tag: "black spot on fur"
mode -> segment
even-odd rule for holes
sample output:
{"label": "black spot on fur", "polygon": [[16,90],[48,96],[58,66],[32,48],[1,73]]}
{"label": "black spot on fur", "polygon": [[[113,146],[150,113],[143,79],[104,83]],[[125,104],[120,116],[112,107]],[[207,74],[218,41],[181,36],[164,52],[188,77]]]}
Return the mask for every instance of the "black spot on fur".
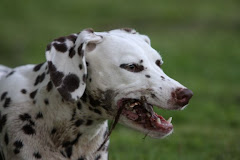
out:
{"label": "black spot on fur", "polygon": [[81,102],[77,102],[77,108],[80,110],[82,107]]}
{"label": "black spot on fur", "polygon": [[148,75],[144,75],[148,78],[152,77],[149,75]]}
{"label": "black spot on fur", "polygon": [[110,107],[106,105],[101,105],[101,107],[107,111],[111,108],[112,107]]}
{"label": "black spot on fur", "polygon": [[13,145],[17,148],[20,149],[24,146],[23,145],[22,141],[18,140],[16,141],[15,141]]}
{"label": "black spot on fur", "polygon": [[65,152],[66,152],[68,158],[70,158],[72,154],[72,146],[68,146],[70,147],[65,148]]}
{"label": "black spot on fur", "polygon": [[78,133],[76,137],[71,143],[73,145],[77,144],[77,143],[79,139],[82,134],[80,133]]}
{"label": "black spot on fur", "polygon": [[38,90],[37,88],[36,90],[30,93],[30,98],[33,99],[34,99]]}
{"label": "black spot on fur", "polygon": [[44,100],[45,105],[49,105],[49,101],[47,98],[45,99]]}
{"label": "black spot on fur", "polygon": [[70,158],[72,154],[72,143],[69,141],[65,141],[62,145],[65,149],[65,151],[67,155],[68,158]]}
{"label": "black spot on fur", "polygon": [[16,154],[20,153],[20,149],[24,146],[23,145],[22,141],[18,140],[16,141],[15,141],[13,145],[15,146],[14,153]]}
{"label": "black spot on fur", "polygon": [[62,79],[64,76],[65,75],[61,72],[57,71],[57,70],[54,64],[50,61],[48,61],[48,63],[51,79],[52,81],[56,87],[60,85],[62,83]]}
{"label": "black spot on fur", "polygon": [[76,53],[74,49],[75,46],[73,47],[69,50],[69,57],[72,58]]}
{"label": "black spot on fur", "polygon": [[33,152],[33,156],[37,159],[41,159],[42,157],[40,153],[39,152],[35,152],[34,154]]}
{"label": "black spot on fur", "polygon": [[130,28],[123,28],[121,29],[127,32],[131,33],[132,29]]}
{"label": "black spot on fur", "polygon": [[140,60],[140,63],[143,63],[143,60]]}
{"label": "black spot on fur", "polygon": [[30,125],[34,126],[36,124],[31,120],[28,121]]}
{"label": "black spot on fur", "polygon": [[37,65],[33,68],[33,71],[37,72],[37,70],[38,72],[44,63],[41,63]]}
{"label": "black spot on fur", "polygon": [[43,81],[45,77],[45,73],[40,74],[42,75],[37,76],[36,80],[35,81],[34,86],[35,86]]}
{"label": "black spot on fur", "polygon": [[123,30],[127,32],[132,34],[136,34],[136,31],[134,29],[130,28],[124,28],[120,29]]}
{"label": "black spot on fur", "polygon": [[3,92],[5,93],[2,93],[1,98],[1,102],[4,98],[5,100],[6,95],[7,97],[8,92]]}
{"label": "black spot on fur", "polygon": [[51,134],[55,134],[57,130],[55,129],[57,128],[53,128],[51,132]]}
{"label": "black spot on fur", "polygon": [[18,149],[14,149],[14,153],[16,154],[20,153],[20,150]]}
{"label": "black spot on fur", "polygon": [[12,75],[14,75],[12,74],[16,71],[11,71],[10,73],[6,75],[6,78]]}
{"label": "black spot on fur", "polygon": [[102,155],[98,155],[95,159],[96,160],[100,160],[101,156]]}
{"label": "black spot on fur", "polygon": [[68,38],[67,39],[71,40],[74,44],[77,38],[77,36],[75,35],[70,35],[66,37]]}
{"label": "black spot on fur", "polygon": [[92,28],[88,28],[84,30],[87,31],[90,33],[94,33],[94,30]]}
{"label": "black spot on fur", "polygon": [[79,69],[82,70],[83,66],[82,68],[82,64],[79,64]]}
{"label": "black spot on fur", "polygon": [[56,39],[54,39],[54,41],[63,42],[61,43],[65,42],[66,38],[64,37],[60,37]]}
{"label": "black spot on fur", "polygon": [[79,86],[80,81],[78,77],[79,76],[77,76],[74,74],[70,74],[66,76],[63,81],[63,88],[69,91],[70,92],[72,92],[76,90]]}
{"label": "black spot on fur", "polygon": [[163,76],[161,76],[162,80],[165,80],[165,77]]}
{"label": "black spot on fur", "polygon": [[55,43],[53,43],[53,45],[57,51],[62,52],[63,52],[63,53],[67,51],[67,47],[65,43],[59,43],[61,44]]}
{"label": "black spot on fur", "polygon": [[59,152],[63,155],[62,156],[66,158],[66,156],[63,151],[61,151]]}
{"label": "black spot on fur", "polygon": [[51,43],[49,43],[46,48],[46,52],[47,51],[51,50],[51,45],[52,47]]}
{"label": "black spot on fur", "polygon": [[86,93],[87,92],[84,92],[81,98],[82,101],[85,102],[87,101],[87,97],[88,97]]}
{"label": "black spot on fur", "polygon": [[24,113],[24,114],[19,115],[19,118],[23,121],[28,121],[32,118],[31,117],[28,113]]}
{"label": "black spot on fur", "polygon": [[72,98],[71,94],[67,91],[66,90],[65,88],[58,88],[58,90],[60,94],[64,99],[68,101],[72,99]]}
{"label": "black spot on fur", "polygon": [[36,124],[31,120],[32,118],[28,113],[24,113],[24,114],[19,115],[19,119],[23,121],[28,121],[30,125],[34,126]]}
{"label": "black spot on fur", "polygon": [[65,141],[64,143],[63,141],[62,147],[66,148],[67,147],[71,145],[71,142],[69,141]]}
{"label": "black spot on fur", "polygon": [[9,142],[9,138],[7,133],[5,133],[4,140],[4,141],[7,146]]}
{"label": "black spot on fur", "polygon": [[78,55],[82,57],[84,54],[82,49],[83,45],[83,42],[78,48]]}
{"label": "black spot on fur", "polygon": [[82,155],[81,157],[76,160],[85,160],[85,159]]}
{"label": "black spot on fur", "polygon": [[6,114],[2,116],[1,115],[0,113],[0,132],[1,134],[2,130],[6,123],[7,119],[7,115]]}
{"label": "black spot on fur", "polygon": [[60,85],[62,81],[62,79],[64,76],[65,75],[61,72],[57,71],[51,74],[52,76],[52,80],[56,87]]}
{"label": "black spot on fur", "polygon": [[26,94],[27,92],[27,90],[26,89],[22,89],[21,92],[22,94]]}
{"label": "black spot on fur", "polygon": [[156,60],[155,64],[160,67],[161,67],[161,61],[160,60]]}
{"label": "black spot on fur", "polygon": [[39,83],[40,79],[40,75],[39,77],[38,75],[35,81],[34,86],[35,86]]}
{"label": "black spot on fur", "polygon": [[52,87],[52,82],[50,80],[47,85],[47,90],[48,92],[52,89],[53,85]]}
{"label": "black spot on fur", "polygon": [[100,102],[101,103],[99,100],[95,100],[90,94],[89,96],[90,104],[94,107],[100,106]]}
{"label": "black spot on fur", "polygon": [[100,110],[96,109],[93,109],[94,112],[101,115],[102,114]]}
{"label": "black spot on fur", "polygon": [[87,74],[84,74],[82,78],[84,83],[86,83],[87,78]]}
{"label": "black spot on fur", "polygon": [[76,108],[74,108],[73,111],[72,117],[71,121],[74,120],[76,113]]}
{"label": "black spot on fur", "polygon": [[156,95],[152,93],[151,96],[152,98],[156,98]]}
{"label": "black spot on fur", "polygon": [[36,116],[36,119],[40,119],[43,118],[43,114],[40,112],[38,112]]}
{"label": "black spot on fur", "polygon": [[35,129],[31,126],[31,125],[27,124],[23,126],[22,129],[24,133],[28,135],[32,135],[36,133]]}
{"label": "black spot on fur", "polygon": [[80,119],[75,122],[75,126],[78,127],[84,123],[85,122],[81,119]]}
{"label": "black spot on fur", "polygon": [[11,98],[6,98],[4,103],[3,106],[5,108],[9,107],[9,106],[11,102]]}
{"label": "black spot on fur", "polygon": [[78,133],[76,137],[73,141],[67,141],[63,142],[62,147],[67,148],[74,145],[78,142],[78,140],[82,134],[80,133]]}
{"label": "black spot on fur", "polygon": [[93,120],[87,120],[87,121],[86,125],[89,126],[93,124]]}
{"label": "black spot on fur", "polygon": [[88,67],[90,65],[89,62],[86,61],[86,66]]}

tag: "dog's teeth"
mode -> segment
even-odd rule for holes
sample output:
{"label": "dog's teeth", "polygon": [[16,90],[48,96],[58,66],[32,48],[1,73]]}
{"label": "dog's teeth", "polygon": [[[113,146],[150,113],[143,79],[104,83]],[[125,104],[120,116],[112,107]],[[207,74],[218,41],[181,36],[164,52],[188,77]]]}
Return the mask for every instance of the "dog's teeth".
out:
{"label": "dog's teeth", "polygon": [[136,105],[133,104],[128,107],[132,108]]}
{"label": "dog's teeth", "polygon": [[172,117],[168,117],[170,118],[166,121],[169,123],[171,123],[172,119]]}
{"label": "dog's teeth", "polygon": [[138,102],[134,102],[136,103],[130,105],[129,107],[132,108],[140,104]]}
{"label": "dog's teeth", "polygon": [[160,124],[161,124],[161,122],[160,118],[157,118],[157,123]]}
{"label": "dog's teeth", "polygon": [[135,106],[135,102],[134,104],[132,104],[128,107],[133,108]]}

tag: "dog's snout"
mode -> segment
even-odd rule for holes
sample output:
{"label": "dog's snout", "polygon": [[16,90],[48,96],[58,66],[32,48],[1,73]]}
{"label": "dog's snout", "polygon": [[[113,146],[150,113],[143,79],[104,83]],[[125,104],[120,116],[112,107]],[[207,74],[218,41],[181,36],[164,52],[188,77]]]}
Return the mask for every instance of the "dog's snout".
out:
{"label": "dog's snout", "polygon": [[176,90],[175,91],[172,95],[173,95],[173,97],[178,105],[182,107],[188,104],[189,102],[189,101],[193,95],[193,92],[190,90],[185,88],[181,88]]}

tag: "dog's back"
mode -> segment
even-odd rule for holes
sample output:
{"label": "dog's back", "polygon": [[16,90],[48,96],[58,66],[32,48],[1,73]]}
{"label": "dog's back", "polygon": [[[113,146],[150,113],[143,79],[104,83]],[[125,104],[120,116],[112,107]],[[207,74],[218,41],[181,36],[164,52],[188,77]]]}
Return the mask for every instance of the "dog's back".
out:
{"label": "dog's back", "polygon": [[[34,67],[38,66],[37,65],[33,65],[29,64],[31,65],[26,65],[11,69],[4,66],[0,66],[0,88],[1,100],[0,104],[5,102],[4,101],[6,97],[8,97],[10,102],[13,103],[17,103],[29,101],[32,98],[26,93],[28,92],[29,93],[35,89],[34,84],[30,83],[34,83],[34,79],[38,76],[38,72],[34,72]],[[7,108],[7,107],[8,106],[4,107]]]}
{"label": "dog's back", "polygon": [[8,73],[10,70],[11,72],[11,69],[5,66],[1,65],[0,66],[0,80],[1,78],[2,77]]}

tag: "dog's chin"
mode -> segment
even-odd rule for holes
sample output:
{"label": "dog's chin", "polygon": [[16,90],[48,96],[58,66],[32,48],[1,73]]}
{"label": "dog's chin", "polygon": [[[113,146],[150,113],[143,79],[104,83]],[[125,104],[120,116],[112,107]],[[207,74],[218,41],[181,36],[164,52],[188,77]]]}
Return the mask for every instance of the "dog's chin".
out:
{"label": "dog's chin", "polygon": [[150,104],[146,102],[144,98],[138,99],[134,99],[124,98],[120,100],[119,100],[117,105],[119,109],[122,109],[121,115],[120,122],[121,123],[139,131],[147,135],[148,136],[155,138],[163,138],[169,135],[173,132],[173,126],[171,122],[172,117],[167,120],[166,120],[160,115],[159,115],[153,111],[153,106]]}

